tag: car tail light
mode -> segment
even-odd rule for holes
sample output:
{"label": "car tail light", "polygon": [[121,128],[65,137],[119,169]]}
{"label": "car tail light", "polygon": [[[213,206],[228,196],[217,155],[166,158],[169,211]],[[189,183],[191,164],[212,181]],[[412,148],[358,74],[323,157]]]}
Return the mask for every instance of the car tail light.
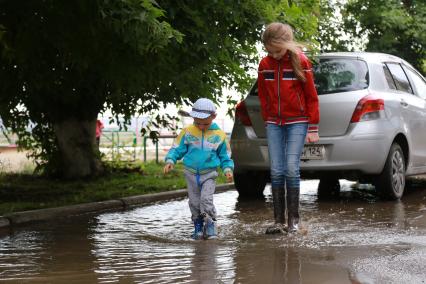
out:
{"label": "car tail light", "polygon": [[364,97],[358,102],[351,119],[351,122],[357,122],[369,120],[376,119],[380,117],[380,111],[384,110],[384,100],[373,95],[368,95]]}
{"label": "car tail light", "polygon": [[236,107],[236,112],[235,114],[238,119],[243,123],[241,124],[248,126],[252,126],[252,123],[248,114],[246,106],[244,101],[242,101],[238,103]]}

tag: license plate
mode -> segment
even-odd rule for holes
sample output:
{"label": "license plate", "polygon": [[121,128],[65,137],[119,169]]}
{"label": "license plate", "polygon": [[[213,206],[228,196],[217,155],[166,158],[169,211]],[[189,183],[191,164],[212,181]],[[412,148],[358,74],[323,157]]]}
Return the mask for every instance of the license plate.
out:
{"label": "license plate", "polygon": [[305,145],[303,150],[302,153],[301,160],[320,160],[324,158],[325,151],[325,147],[322,145]]}

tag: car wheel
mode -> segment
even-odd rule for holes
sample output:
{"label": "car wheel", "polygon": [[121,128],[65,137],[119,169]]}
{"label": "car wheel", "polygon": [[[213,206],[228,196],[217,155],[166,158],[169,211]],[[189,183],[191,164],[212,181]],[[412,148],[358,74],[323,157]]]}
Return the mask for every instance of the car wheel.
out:
{"label": "car wheel", "polygon": [[260,199],[264,197],[263,192],[266,185],[267,180],[265,174],[261,173],[253,172],[245,172],[243,173],[234,173],[234,181],[235,187],[239,194],[239,198],[246,199]]}
{"label": "car wheel", "polygon": [[376,178],[375,185],[376,189],[382,198],[386,199],[397,200],[401,198],[403,194],[405,186],[405,158],[403,152],[401,148],[398,144],[394,143],[392,145],[389,153],[383,170],[381,174]]}
{"label": "car wheel", "polygon": [[317,194],[318,198],[321,199],[335,198],[339,196],[340,194],[340,183],[338,179],[337,178],[329,177],[322,177],[324,178],[320,178],[320,181],[318,185]]}

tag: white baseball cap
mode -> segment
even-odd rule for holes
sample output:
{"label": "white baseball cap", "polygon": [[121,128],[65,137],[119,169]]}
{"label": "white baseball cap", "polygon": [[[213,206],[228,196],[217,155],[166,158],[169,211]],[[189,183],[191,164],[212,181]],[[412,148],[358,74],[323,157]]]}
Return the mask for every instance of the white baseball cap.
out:
{"label": "white baseball cap", "polygon": [[192,111],[188,114],[192,117],[195,118],[203,119],[207,118],[216,113],[216,109],[214,103],[210,100],[205,98],[201,98],[196,101],[192,107]]}

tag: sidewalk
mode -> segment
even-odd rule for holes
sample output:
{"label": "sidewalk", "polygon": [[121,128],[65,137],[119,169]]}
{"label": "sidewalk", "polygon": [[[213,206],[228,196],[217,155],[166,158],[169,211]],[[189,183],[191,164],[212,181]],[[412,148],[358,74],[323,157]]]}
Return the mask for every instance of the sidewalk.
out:
{"label": "sidewalk", "polygon": [[[184,197],[188,194],[186,189],[185,189],[142,195],[126,197],[114,200],[105,201],[81,204],[59,207],[17,212],[0,216],[0,229],[29,223],[31,222],[49,220],[60,217],[69,217],[73,215],[100,211],[125,209],[146,204],[167,200]],[[216,190],[216,194],[227,190],[234,189],[234,183],[229,183],[227,184],[217,185]]]}

